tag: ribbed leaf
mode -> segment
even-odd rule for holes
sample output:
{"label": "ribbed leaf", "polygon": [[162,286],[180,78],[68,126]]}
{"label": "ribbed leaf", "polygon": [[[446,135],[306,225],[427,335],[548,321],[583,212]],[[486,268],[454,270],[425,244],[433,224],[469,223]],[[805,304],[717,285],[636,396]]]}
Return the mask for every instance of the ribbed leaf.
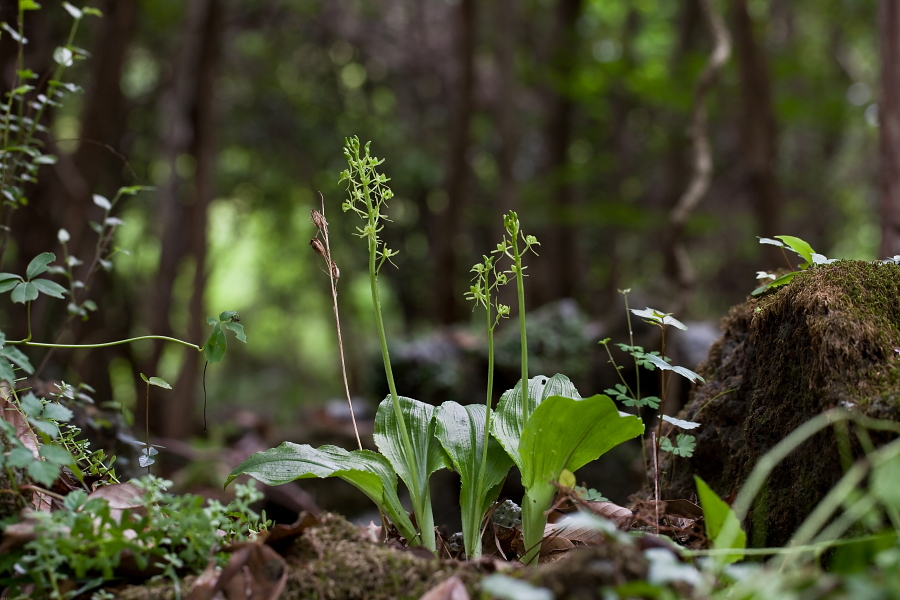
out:
{"label": "ribbed leaf", "polygon": [[450,461],[435,436],[435,424],[433,418],[435,407],[411,398],[399,397],[402,413],[410,436],[418,472],[413,474],[410,470],[391,398],[389,396],[380,403],[376,415],[374,438],[375,443],[382,455],[386,457],[396,472],[409,488],[416,482],[419,490],[427,490],[429,477],[435,471],[442,468],[452,468]]}
{"label": "ribbed leaf", "polygon": [[[501,397],[492,424],[492,434],[500,443],[517,466],[521,469],[522,465],[519,456],[519,445],[522,432],[524,428],[521,391],[521,380],[514,388],[505,392]],[[577,399],[581,397],[572,383],[565,375],[557,374],[552,377],[537,376],[529,380],[529,414],[533,413],[537,406],[547,398],[556,395]]]}
{"label": "ribbed leaf", "polygon": [[497,496],[500,487],[513,463],[501,446],[493,437],[488,436],[487,460],[483,476],[481,472],[485,435],[486,406],[480,404],[463,406],[455,402],[445,402],[435,411],[436,435],[461,478],[460,506],[462,515],[463,535],[467,557],[480,555],[480,529],[484,514]]}
{"label": "ribbed leaf", "polygon": [[411,542],[416,539],[415,529],[400,502],[397,492],[397,476],[388,461],[378,453],[366,450],[348,451],[338,447],[327,445],[317,449],[310,446],[285,442],[278,447],[254,454],[233,470],[226,482],[226,486],[239,475],[246,474],[268,485],[278,485],[305,478],[317,478],[338,477],[354,485],[380,507],[406,539]]}
{"label": "ribbed leaf", "polygon": [[523,502],[523,528],[525,547],[531,550],[523,561],[527,563],[536,555],[546,522],[545,511],[549,509],[556,489],[554,485],[564,469],[573,472],[617,445],[642,433],[645,428],[640,418],[619,412],[614,402],[606,395],[596,395],[589,398],[577,399],[560,396],[552,396],[543,401],[534,411],[524,428],[519,446],[522,480],[526,492]]}

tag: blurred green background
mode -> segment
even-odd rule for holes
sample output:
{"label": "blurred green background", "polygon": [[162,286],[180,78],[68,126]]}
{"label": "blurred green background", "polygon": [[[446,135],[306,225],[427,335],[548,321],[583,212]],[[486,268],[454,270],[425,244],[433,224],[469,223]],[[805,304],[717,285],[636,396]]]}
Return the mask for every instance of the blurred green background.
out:
{"label": "blurred green background", "polygon": [[[208,332],[205,317],[236,309],[250,343],[231,342],[224,362],[210,366],[207,378],[211,416],[225,422],[241,406],[288,423],[305,407],[343,396],[327,276],[308,243],[315,231],[308,215],[324,196],[334,255],[342,274],[339,289],[352,394],[376,403],[382,386],[362,240],[354,236],[356,217],[341,213],[344,137],[370,140],[395,193],[383,237],[401,254],[381,277],[390,338],[403,358],[402,340],[443,339],[456,350],[430,359],[439,374],[482,352],[465,298],[471,266],[500,241],[502,214],[513,208],[543,246],[529,261],[528,306],[533,310],[562,300],[575,327],[555,342],[584,359],[583,372],[609,367],[593,357],[594,340],[623,329],[620,288],[631,288],[633,306],[675,310],[676,285],[668,239],[669,213],[691,180],[691,145],[686,134],[697,82],[713,44],[699,1],[692,0],[111,0],[94,2],[105,18],[85,20],[76,42],[93,55],[66,76],[86,89],[52,113],[47,144],[62,160],[44,169],[28,206],[16,211],[6,271],[20,271],[39,251],[58,250],[56,230],[74,231],[73,253],[89,255],[95,242],[86,221],[99,216],[90,194],[113,195],[122,184],[157,187],[121,203],[116,243],[131,254],[116,256],[114,270],[92,281],[90,293],[101,309],[62,337],[77,344],[155,333],[202,342]],[[732,54],[706,98],[714,172],[709,190],[686,224],[685,243],[697,279],[679,319],[716,321],[755,287],[755,271],[785,266],[759,246],[756,236],[795,234],[829,257],[877,259],[878,55],[875,3],[856,0],[731,0],[712,3],[732,34]],[[141,372],[164,377],[177,389],[155,401],[150,423],[160,437],[184,437],[199,431],[202,400],[199,357],[181,348],[144,342],[97,352],[54,352],[41,376],[90,383],[100,399],[114,399],[143,415]],[[53,49],[63,41],[70,21],[57,2],[48,0],[26,21],[27,63],[46,72]],[[65,315],[65,302],[43,300],[35,305],[36,339],[51,340]],[[440,401],[482,375],[460,368],[432,400]],[[24,328],[21,306],[2,311],[0,329],[15,337]],[[16,50],[7,37],[0,40],[4,87],[9,88]],[[1,19],[15,22],[15,2],[6,2]]]}

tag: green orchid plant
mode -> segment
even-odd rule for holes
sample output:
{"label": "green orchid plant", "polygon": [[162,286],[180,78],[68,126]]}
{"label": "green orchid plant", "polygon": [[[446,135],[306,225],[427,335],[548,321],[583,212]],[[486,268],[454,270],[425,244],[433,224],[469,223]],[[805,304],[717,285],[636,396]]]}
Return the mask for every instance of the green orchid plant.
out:
{"label": "green orchid plant", "polygon": [[[481,537],[485,520],[513,463],[519,467],[526,492],[523,510],[523,535],[527,551],[522,560],[530,563],[537,558],[546,523],[545,513],[550,507],[561,476],[569,474],[623,441],[641,435],[644,426],[639,418],[619,412],[609,397],[601,395],[583,399],[565,375],[528,379],[523,257],[538,244],[536,237],[522,233],[517,215],[512,211],[503,218],[507,235],[492,254],[472,269],[476,277],[466,297],[484,309],[488,346],[488,382],[485,404],[461,404],[450,401],[435,407],[396,393],[377,288],[379,269],[396,254],[379,237],[387,201],[393,196],[386,177],[375,169],[383,162],[371,155],[368,143],[363,148],[356,137],[347,139],[344,152],[350,166],[340,177],[347,185],[350,198],[343,203],[344,212],[354,212],[365,221],[356,231],[368,244],[370,286],[389,394],[380,404],[376,414],[374,439],[379,452],[364,450],[349,451],[332,446],[318,448],[286,442],[276,448],[254,454],[232,471],[225,486],[243,473],[274,486],[303,478],[338,477],[356,486],[373,501],[410,545],[422,545],[434,551],[436,544],[428,478],[438,469],[449,468],[461,475],[460,502],[466,555],[473,558],[481,554]],[[493,385],[493,332],[500,319],[509,316],[510,308],[497,302],[495,292],[512,277],[516,279],[522,352],[522,380],[502,395],[495,413],[492,409]],[[397,495],[398,476],[409,490],[415,525],[405,511]],[[499,261],[507,258],[511,263],[507,271],[500,270]],[[522,381],[529,383],[523,395]]]}

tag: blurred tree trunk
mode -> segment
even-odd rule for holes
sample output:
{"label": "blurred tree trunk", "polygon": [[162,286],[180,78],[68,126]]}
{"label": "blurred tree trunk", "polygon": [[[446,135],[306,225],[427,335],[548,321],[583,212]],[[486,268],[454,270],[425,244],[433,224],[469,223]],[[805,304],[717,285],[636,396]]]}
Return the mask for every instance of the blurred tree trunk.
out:
{"label": "blurred tree trunk", "polygon": [[[167,181],[160,186],[157,197],[162,251],[150,301],[145,310],[152,332],[161,335],[174,335],[171,319],[175,310],[185,311],[180,307],[173,307],[173,296],[176,278],[183,269],[193,269],[192,292],[186,316],[188,340],[199,345],[203,340],[205,312],[202,299],[206,278],[207,208],[213,196],[215,137],[214,83],[219,61],[222,22],[220,0],[192,0],[187,6],[180,50],[171,88],[162,105],[163,131],[161,135],[161,155],[170,172]],[[180,373],[172,391],[155,395],[151,401],[150,424],[158,436],[183,438],[192,432],[194,410],[197,406],[200,353],[186,348]],[[156,344],[150,360],[141,370],[149,376],[156,375],[163,348],[163,344]],[[141,397],[138,415],[144,415]]]}
{"label": "blurred tree trunk", "polygon": [[878,257],[885,258],[900,254],[900,0],[879,0],[879,23],[881,66],[881,94],[878,104],[878,111],[880,141],[880,214],[882,221],[882,238]]}
{"label": "blurred tree trunk", "polygon": [[[577,54],[577,36],[575,26],[583,6],[582,0],[559,0],[556,6],[555,23],[550,55],[552,88],[548,94],[548,120],[545,132],[547,155],[547,175],[550,181],[549,225],[537,236],[542,245],[537,249],[542,258],[534,268],[536,282],[530,288],[535,306],[551,301],[575,295],[580,272],[577,244],[574,191],[570,179],[568,151],[572,140],[571,136],[573,105],[568,90],[576,66]],[[527,231],[536,229],[525,222],[522,227]]]}
{"label": "blurred tree trunk", "polygon": [[496,213],[490,230],[495,233],[491,240],[500,240],[504,232],[501,216],[517,208],[517,184],[514,172],[514,165],[521,135],[517,119],[515,92],[516,79],[515,58],[516,33],[518,25],[517,0],[496,0],[495,7],[494,24],[495,41],[494,52],[497,68],[497,92],[494,114],[500,145],[497,154],[497,162],[500,185],[497,198]]}
{"label": "blurred tree trunk", "polygon": [[780,235],[780,187],[774,170],[777,151],[777,130],[772,99],[771,80],[764,50],[757,41],[753,22],[749,14],[746,0],[732,0],[734,40],[740,76],[741,114],[740,126],[741,146],[743,150],[742,158],[745,165],[747,181],[757,214],[759,233],[764,236]]}
{"label": "blurred tree trunk", "polygon": [[457,41],[458,81],[453,87],[456,91],[451,110],[447,173],[445,187],[448,197],[448,204],[445,210],[433,217],[434,261],[433,286],[435,318],[437,322],[446,324],[453,323],[463,318],[462,294],[457,284],[459,272],[459,254],[455,241],[461,231],[463,211],[469,186],[470,172],[467,159],[467,153],[470,143],[470,126],[474,108],[474,57],[476,41],[476,0],[460,0],[457,22]]}

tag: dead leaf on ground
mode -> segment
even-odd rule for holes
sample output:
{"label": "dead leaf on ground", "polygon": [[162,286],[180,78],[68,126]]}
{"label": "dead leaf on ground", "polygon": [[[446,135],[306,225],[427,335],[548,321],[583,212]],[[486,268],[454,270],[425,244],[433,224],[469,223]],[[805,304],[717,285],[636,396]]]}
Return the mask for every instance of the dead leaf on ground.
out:
{"label": "dead leaf on ground", "polygon": [[462,581],[459,577],[454,575],[421,596],[419,600],[470,600],[470,597]]}
{"label": "dead leaf on ground", "polygon": [[290,542],[301,535],[310,527],[320,524],[319,518],[312,514],[304,512],[298,516],[297,521],[289,525],[283,524],[275,525],[271,531],[265,538],[265,543],[280,552],[285,549]]}
{"label": "dead leaf on ground", "polygon": [[32,509],[26,509],[22,511],[22,520],[18,522],[6,526],[3,532],[3,539],[0,545],[0,556],[15,550],[36,539],[35,527],[37,520],[30,516]]}
{"label": "dead leaf on ground", "polygon": [[227,565],[219,571],[212,563],[195,582],[187,596],[187,600],[277,600],[284,588],[287,578],[287,567],[282,557],[269,546],[253,542],[247,542],[235,546]]}
{"label": "dead leaf on ground", "polygon": [[123,511],[129,510],[136,514],[146,514],[146,510],[141,503],[144,493],[142,489],[131,483],[121,483],[101,486],[88,495],[88,501],[97,498],[102,498],[106,500],[111,510],[111,516],[120,522]]}
{"label": "dead leaf on ground", "polygon": [[633,511],[609,501],[586,501],[580,500],[579,504],[582,508],[596,515],[604,517],[613,522],[621,531],[628,531],[631,527],[635,519]]}

